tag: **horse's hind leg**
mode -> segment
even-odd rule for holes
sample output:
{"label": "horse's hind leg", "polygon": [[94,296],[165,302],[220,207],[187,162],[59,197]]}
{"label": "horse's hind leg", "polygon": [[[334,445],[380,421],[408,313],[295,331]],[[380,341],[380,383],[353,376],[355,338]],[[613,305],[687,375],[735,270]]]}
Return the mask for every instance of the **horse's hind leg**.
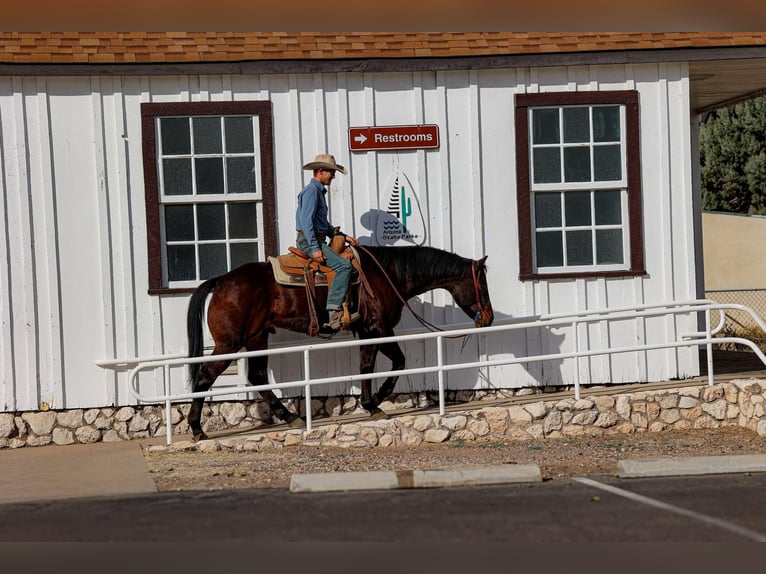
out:
{"label": "horse's hind leg", "polygon": [[[199,374],[197,380],[193,382],[192,392],[204,392],[210,389],[210,388],[221,373],[228,367],[231,362],[229,359],[225,361],[208,362],[200,364]],[[201,427],[201,417],[204,397],[193,398],[187,419],[192,433],[192,441],[206,440],[208,437]],[[229,349],[220,349],[217,347],[212,354],[224,354],[236,351]]]}
{"label": "horse's hind leg", "polygon": [[[264,400],[268,405],[272,415],[288,424],[291,428],[300,428],[305,426],[304,421],[298,416],[289,411],[272,390],[261,390],[260,393]],[[251,385],[259,385],[268,384],[267,365],[268,367],[268,356],[248,357],[248,380]],[[266,338],[256,344],[247,345],[248,350],[261,350],[267,347]]]}

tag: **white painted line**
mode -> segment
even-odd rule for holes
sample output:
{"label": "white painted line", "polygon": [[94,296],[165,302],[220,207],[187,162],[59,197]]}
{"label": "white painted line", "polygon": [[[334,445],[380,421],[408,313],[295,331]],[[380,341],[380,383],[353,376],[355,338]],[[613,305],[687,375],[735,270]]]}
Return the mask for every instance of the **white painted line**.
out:
{"label": "white painted line", "polygon": [[542,477],[538,465],[513,465],[508,464],[482,467],[462,467],[446,469],[423,470],[354,472],[295,474],[291,476],[290,492],[319,492],[418,488],[429,488],[453,486],[467,486],[529,482],[542,482]]}
{"label": "white painted line", "polygon": [[606,484],[584,477],[574,477],[573,480],[653,507],[666,511],[688,517],[717,527],[734,533],[757,542],[766,542],[766,535],[760,533],[725,521],[666,503],[641,495],[633,493],[611,485]]}

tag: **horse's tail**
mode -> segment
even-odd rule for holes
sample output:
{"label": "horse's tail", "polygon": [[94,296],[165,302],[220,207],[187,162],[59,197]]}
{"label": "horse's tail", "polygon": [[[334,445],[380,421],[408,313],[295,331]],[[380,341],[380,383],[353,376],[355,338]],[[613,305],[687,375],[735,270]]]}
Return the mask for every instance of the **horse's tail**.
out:
{"label": "horse's tail", "polygon": [[[187,318],[188,357],[191,358],[203,356],[203,341],[202,324],[206,299],[215,287],[218,280],[217,276],[202,283],[194,292],[188,304]],[[194,389],[198,379],[201,363],[193,363],[189,365],[189,381]]]}

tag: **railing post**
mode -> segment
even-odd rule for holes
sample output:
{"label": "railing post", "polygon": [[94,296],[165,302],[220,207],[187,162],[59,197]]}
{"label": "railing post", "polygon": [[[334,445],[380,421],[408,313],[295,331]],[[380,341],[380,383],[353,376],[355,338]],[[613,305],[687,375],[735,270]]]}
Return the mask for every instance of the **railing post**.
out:
{"label": "railing post", "polygon": [[579,322],[575,319],[573,322],[573,326],[575,342],[575,352],[576,354],[575,359],[576,363],[575,380],[575,393],[574,395],[576,400],[580,400],[580,378],[581,374],[580,363],[580,351],[579,326]]}
{"label": "railing post", "polygon": [[304,355],[304,372],[306,384],[305,387],[305,400],[306,422],[306,430],[308,431],[312,430],[311,386],[310,363],[310,353],[309,349],[305,349],[303,353]]}
{"label": "railing post", "polygon": [[443,336],[439,335],[436,339],[437,347],[437,365],[438,369],[437,373],[439,404],[439,412],[441,416],[445,416],[444,382],[443,359]]}
{"label": "railing post", "polygon": [[[171,401],[169,398],[166,402],[166,443],[169,447],[172,443],[172,438],[171,407]],[[169,382],[170,378],[170,365],[166,364],[163,368],[163,386],[165,395],[168,397],[170,396]]]}
{"label": "railing post", "polygon": [[[714,385],[713,351],[712,338],[712,330],[711,311],[710,307],[706,307],[705,311],[706,333],[706,338],[709,341],[706,346],[706,353],[709,387]],[[725,311],[719,310],[719,312],[725,313]]]}

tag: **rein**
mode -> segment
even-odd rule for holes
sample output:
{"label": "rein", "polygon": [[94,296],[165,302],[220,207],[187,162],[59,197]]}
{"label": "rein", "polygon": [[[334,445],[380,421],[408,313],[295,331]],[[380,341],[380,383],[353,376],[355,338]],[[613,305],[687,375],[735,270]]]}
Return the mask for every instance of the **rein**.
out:
{"label": "rein", "polygon": [[404,297],[400,293],[384,268],[377,259],[370,251],[360,244],[356,248],[363,250],[374,262],[380,270],[399,300],[403,303],[420,323],[431,331],[444,331],[441,328],[429,322],[415,312]]}
{"label": "rein", "polygon": [[[444,329],[432,324],[414,311],[407,301],[401,294],[393,282],[384,268],[377,259],[370,251],[360,244],[356,247],[363,250],[373,260],[384,276],[392,289],[399,299],[420,323],[431,331],[444,331]],[[481,317],[483,309],[481,303],[479,292],[478,274],[476,270],[476,262],[472,259],[471,267],[477,306],[477,311],[473,318],[474,323]]]}

